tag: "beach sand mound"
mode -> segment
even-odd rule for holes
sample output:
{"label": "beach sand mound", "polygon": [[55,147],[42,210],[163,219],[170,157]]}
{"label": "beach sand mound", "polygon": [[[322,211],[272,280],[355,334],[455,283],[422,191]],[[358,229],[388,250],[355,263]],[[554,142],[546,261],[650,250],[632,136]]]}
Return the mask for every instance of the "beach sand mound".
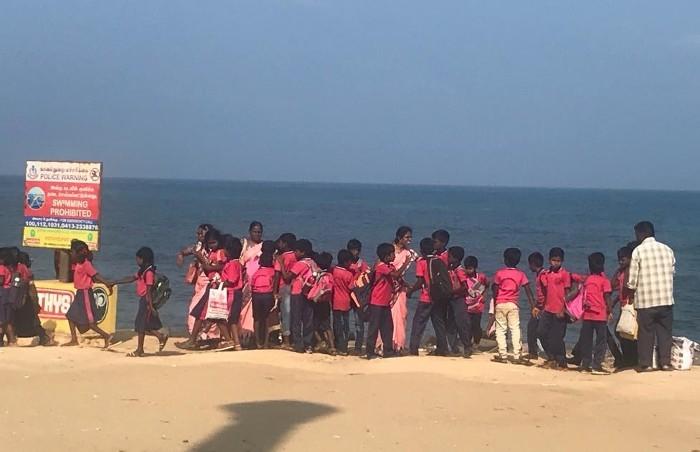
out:
{"label": "beach sand mound", "polygon": [[[40,451],[55,450],[140,451],[230,451],[485,450],[539,451],[548,446],[561,450],[651,450],[690,451],[700,449],[700,375],[699,371],[640,374],[630,371],[603,377],[488,362],[491,355],[480,355],[468,360],[459,358],[413,357],[370,361],[321,355],[301,355],[283,351],[207,352],[182,353],[170,344],[161,356],[151,354],[143,358],[126,358],[125,353],[135,348],[134,338],[101,352],[94,342],[74,348],[17,347],[0,349],[0,373],[3,382],[1,420],[4,450]],[[155,339],[147,338],[146,351],[158,349]]]}

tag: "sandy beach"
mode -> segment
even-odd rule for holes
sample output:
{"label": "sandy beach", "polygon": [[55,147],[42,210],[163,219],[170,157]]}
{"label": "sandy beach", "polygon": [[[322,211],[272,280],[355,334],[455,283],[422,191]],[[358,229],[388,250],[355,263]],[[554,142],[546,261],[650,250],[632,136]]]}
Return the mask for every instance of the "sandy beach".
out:
{"label": "sandy beach", "polygon": [[[3,382],[3,404],[0,416],[5,450],[166,451],[238,451],[474,450],[533,451],[559,444],[566,450],[651,450],[692,451],[700,449],[700,375],[697,371],[643,374],[631,371],[603,377],[491,363],[487,354],[470,359],[417,357],[370,361],[321,355],[300,355],[282,351],[210,352],[183,353],[169,344],[163,355],[129,359],[123,355],[135,347],[131,341],[115,346],[112,351],[102,351],[91,344],[76,348],[17,347],[0,349],[0,370]],[[155,340],[146,342],[147,350],[156,347]]]}

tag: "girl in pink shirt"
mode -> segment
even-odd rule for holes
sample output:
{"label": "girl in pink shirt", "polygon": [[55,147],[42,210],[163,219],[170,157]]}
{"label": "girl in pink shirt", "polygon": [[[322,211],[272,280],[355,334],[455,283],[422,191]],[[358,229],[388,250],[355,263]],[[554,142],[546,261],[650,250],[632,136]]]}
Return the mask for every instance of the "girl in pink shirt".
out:
{"label": "girl in pink shirt", "polygon": [[242,249],[242,243],[240,239],[236,237],[231,237],[225,240],[224,247],[227,261],[221,272],[221,279],[224,285],[227,289],[228,300],[230,311],[228,320],[229,332],[234,345],[234,350],[238,351],[242,350],[240,338],[240,321],[243,302],[244,270],[240,260]]}
{"label": "girl in pink shirt", "polygon": [[3,338],[6,333],[8,340],[8,345],[16,345],[16,339],[14,326],[15,318],[15,307],[10,294],[11,287],[13,276],[17,271],[17,257],[7,248],[0,250],[0,347],[3,343]]}
{"label": "girl in pink shirt", "polygon": [[109,347],[112,336],[97,326],[98,320],[95,316],[97,309],[93,288],[93,283],[98,282],[106,285],[110,295],[115,283],[103,278],[92,265],[92,254],[86,243],[74,239],[71,243],[71,256],[73,263],[73,279],[76,292],[74,299],[66,314],[71,334],[71,340],[62,346],[74,346],[78,345],[76,329],[82,334],[91,329],[103,337],[105,349]]}
{"label": "girl in pink shirt", "polygon": [[228,259],[222,245],[225,239],[229,240],[233,237],[228,236],[224,237],[216,229],[212,229],[206,233],[206,240],[209,251],[208,255],[198,254],[196,255],[200,268],[206,275],[210,283],[208,288],[202,295],[200,299],[190,312],[190,316],[194,318],[194,324],[188,340],[174,344],[179,348],[186,349],[198,349],[197,338],[205,324],[205,321],[211,322],[216,325],[223,340],[219,345],[219,349],[231,349],[236,346],[231,339],[226,319],[208,319],[207,314],[207,308],[209,304],[209,295],[211,290],[222,285],[221,273]]}
{"label": "girl in pink shirt", "polygon": [[273,294],[274,290],[275,273],[274,264],[274,254],[276,247],[275,243],[271,241],[265,241],[262,245],[262,253],[258,261],[259,267],[251,277],[250,281],[252,296],[255,341],[257,349],[269,349],[269,336],[267,326],[268,315],[276,308],[276,301]]}
{"label": "girl in pink shirt", "polygon": [[151,248],[143,247],[136,252],[136,262],[138,266],[138,271],[135,275],[121,279],[115,284],[123,284],[135,282],[137,296],[140,296],[138,311],[136,316],[134,328],[138,335],[138,344],[136,350],[127,354],[128,357],[140,357],[144,356],[144,344],[146,335],[150,335],[156,337],[159,342],[159,352],[162,352],[168,340],[168,335],[164,334],[159,331],[163,327],[159,317],[158,312],[153,306],[152,289],[155,282],[155,273],[154,254]]}

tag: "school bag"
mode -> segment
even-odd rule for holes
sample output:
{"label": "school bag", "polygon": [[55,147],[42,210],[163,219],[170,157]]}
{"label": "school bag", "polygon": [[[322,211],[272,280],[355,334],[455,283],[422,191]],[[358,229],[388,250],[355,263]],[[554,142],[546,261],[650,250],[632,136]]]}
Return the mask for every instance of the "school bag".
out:
{"label": "school bag", "polygon": [[333,288],[333,277],[329,272],[321,271],[320,273],[316,274],[314,283],[311,287],[307,296],[308,299],[314,302],[325,302],[330,301]]}
{"label": "school bag", "polygon": [[22,308],[25,302],[28,290],[28,286],[27,282],[23,281],[19,272],[12,273],[12,276],[10,286],[7,290],[5,296],[5,303],[10,304],[16,309]]}
{"label": "school bag", "polygon": [[309,268],[304,272],[304,274],[298,275],[303,278],[302,293],[308,300],[310,291],[316,282],[320,270],[316,263],[310,258],[306,258],[301,261]]}
{"label": "school bag", "polygon": [[158,310],[166,304],[172,293],[170,286],[169,279],[165,275],[154,271],[154,283],[151,289],[151,300],[154,309]]}
{"label": "school bag", "polygon": [[369,270],[357,276],[352,292],[352,297],[359,305],[357,311],[360,319],[365,322],[369,320],[369,310],[371,293],[375,278],[374,272]]}
{"label": "school bag", "polygon": [[429,261],[430,285],[429,290],[430,296],[432,301],[447,301],[451,299],[453,295],[453,286],[452,279],[446,264],[440,259],[436,257],[432,257]]}
{"label": "school bag", "polygon": [[575,298],[574,298],[566,303],[566,309],[571,320],[575,322],[581,319],[585,310],[584,303],[586,295],[586,291],[585,286],[581,286]]}

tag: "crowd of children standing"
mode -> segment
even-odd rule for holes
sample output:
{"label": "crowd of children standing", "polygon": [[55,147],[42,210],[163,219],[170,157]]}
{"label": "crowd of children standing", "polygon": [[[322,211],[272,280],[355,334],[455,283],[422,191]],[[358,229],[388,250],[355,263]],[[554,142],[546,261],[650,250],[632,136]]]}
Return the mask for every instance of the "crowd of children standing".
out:
{"label": "crowd of children standing", "polygon": [[[588,257],[589,274],[581,275],[565,270],[563,249],[551,248],[547,267],[542,253],[532,253],[527,259],[534,285],[520,268],[521,250],[510,247],[503,252],[503,266],[490,278],[480,271],[477,256],[466,256],[462,246],[449,246],[450,235],[442,229],[419,241],[419,254],[410,248],[413,238],[411,227],[399,227],[392,243],[381,243],[376,250],[376,258],[362,259],[362,244],[354,238],[335,257],[327,252],[315,252],[310,241],[285,232],[275,241],[262,241],[262,223],[252,222],[248,238],[240,239],[206,224],[198,226],[196,243],[178,253],[178,265],[190,255],[193,259],[187,270],[186,281],[195,288],[188,312],[189,339],[175,345],[192,351],[212,342],[218,350],[242,350],[245,345],[251,348],[269,348],[275,345],[302,353],[322,349],[331,354],[364,355],[369,359],[418,354],[427,324],[431,322],[437,339],[433,355],[470,357],[480,349],[483,312],[489,312],[487,331],[494,329],[498,350],[492,361],[528,365],[538,358],[540,342],[547,366],[564,370],[570,363],[595,373],[605,373],[603,359],[609,347],[619,368],[636,365],[636,348],[634,342],[618,337],[620,348],[608,328],[615,301],[623,305],[630,301],[624,284],[634,243],[618,250],[619,267],[609,280],[605,273],[605,256],[595,252]],[[71,326],[71,345],[77,345],[77,331],[93,330],[103,337],[107,348],[112,338],[95,324],[93,282],[101,282],[109,288],[116,284],[135,283],[140,302],[135,327],[139,337],[137,349],[129,356],[143,356],[145,335],[156,336],[161,351],[168,341],[150,295],[156,271],[152,249],[143,247],[136,254],[137,273],[115,282],[102,278],[92,264],[92,255],[85,242],[73,241],[72,266],[76,297],[66,316]],[[14,312],[8,295],[14,276],[31,280],[31,272],[8,248],[0,251],[0,332],[14,344]],[[569,359],[564,340],[570,319],[566,303],[580,291],[584,291],[581,336]],[[522,291],[527,297],[530,313],[527,325],[528,354],[522,354],[519,300]],[[408,319],[408,301],[418,292],[413,319]],[[355,326],[354,348],[350,349],[351,317]],[[407,270],[415,266],[415,278],[412,282]],[[410,322],[410,338],[405,336]],[[508,336],[511,342],[509,358]]]}

